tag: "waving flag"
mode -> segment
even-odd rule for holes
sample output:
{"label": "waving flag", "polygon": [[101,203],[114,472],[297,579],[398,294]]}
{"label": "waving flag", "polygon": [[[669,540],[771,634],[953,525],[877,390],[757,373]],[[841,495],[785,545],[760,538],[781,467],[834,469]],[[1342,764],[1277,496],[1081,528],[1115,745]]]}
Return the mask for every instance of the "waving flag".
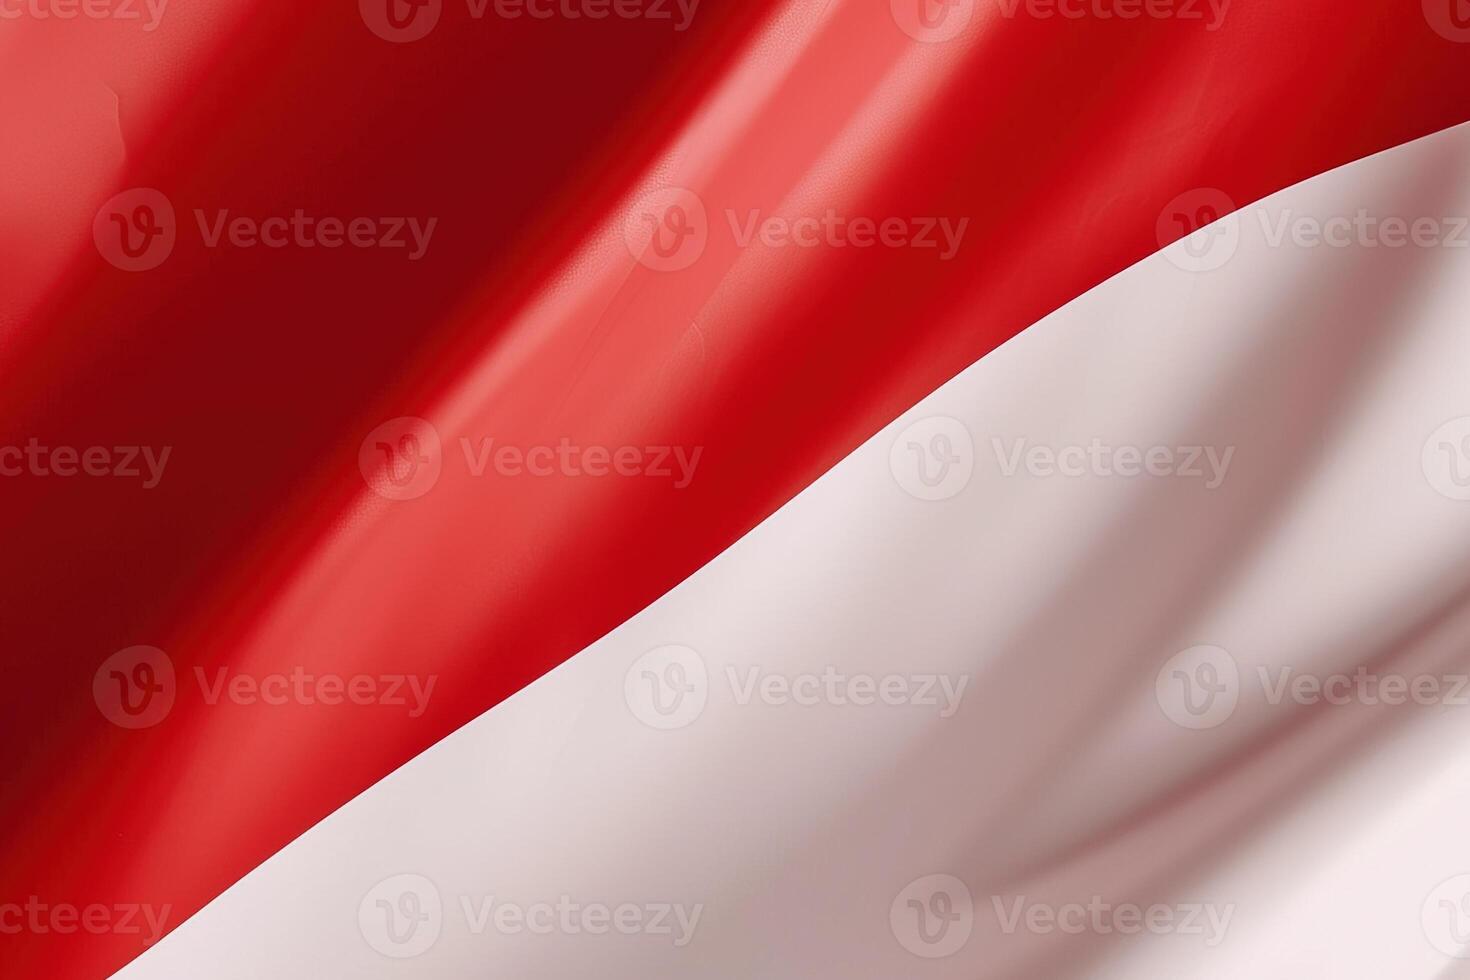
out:
{"label": "waving flag", "polygon": [[0,616],[7,653],[0,974],[27,977],[1292,977],[1443,977],[1470,955],[1470,753],[1470,110],[1470,10],[1459,0],[1387,5],[1245,0],[363,0],[358,4],[28,1],[0,7],[0,260],[0,508],[7,572]]}

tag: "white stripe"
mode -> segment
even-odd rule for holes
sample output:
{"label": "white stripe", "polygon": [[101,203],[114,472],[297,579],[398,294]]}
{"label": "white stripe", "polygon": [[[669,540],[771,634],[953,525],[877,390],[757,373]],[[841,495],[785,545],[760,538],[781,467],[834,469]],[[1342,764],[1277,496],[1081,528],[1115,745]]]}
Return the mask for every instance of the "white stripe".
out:
{"label": "white stripe", "polygon": [[[1446,968],[1436,884],[1470,868],[1470,707],[1270,704],[1258,670],[1327,674],[1373,663],[1380,672],[1441,677],[1469,670],[1470,507],[1447,468],[1463,433],[1440,425],[1470,415],[1470,247],[1271,245],[1281,216],[1449,217],[1470,214],[1470,127],[1460,127],[1297,185],[1228,221],[1239,241],[1223,268],[1190,273],[1184,242],[1133,267],[1054,314],[935,392],[700,572],[592,647],[352,801],[232,888],[124,972],[124,978],[512,977],[727,978],[1058,976],[1431,977]],[[1190,715],[1174,668],[1195,679],[1206,662],[1237,688]],[[385,931],[388,910],[416,886],[427,920],[401,945]],[[1034,447],[1083,447],[1085,476],[1049,475]],[[667,716],[648,703],[650,673],[695,687]],[[936,873],[962,881],[974,905],[933,903]],[[1126,904],[1159,905],[1133,936],[1103,930],[1132,924]],[[1103,473],[1130,466],[1132,446],[1157,474]],[[1177,472],[1198,445],[1200,476]],[[930,916],[926,943],[911,898]]]}

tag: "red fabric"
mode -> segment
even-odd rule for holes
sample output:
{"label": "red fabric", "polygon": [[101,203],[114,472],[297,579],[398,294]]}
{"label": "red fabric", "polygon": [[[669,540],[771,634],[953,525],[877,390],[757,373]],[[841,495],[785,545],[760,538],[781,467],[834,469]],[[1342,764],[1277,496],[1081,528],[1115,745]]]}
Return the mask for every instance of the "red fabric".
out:
{"label": "red fabric", "polygon": [[[1235,0],[1220,31],[1174,21],[1000,19],[982,6],[980,35],[936,93],[877,113],[892,132],[828,193],[851,215],[969,217],[960,253],[948,263],[923,250],[832,248],[785,253],[748,275],[724,229],[723,210],[774,209],[835,146],[875,90],[916,48],[879,3],[841,3],[749,127],[730,137],[701,191],[716,230],[700,262],[673,274],[635,266],[607,305],[528,320],[526,306],[592,274],[564,263],[732,71],[770,4],[705,0],[688,33],[647,21],[469,21],[453,3],[428,39],[389,45],[366,30],[354,7],[261,0],[226,25],[165,22],[146,45],[117,25],[47,24],[15,58],[0,57],[10,220],[1,222],[0,445],[171,445],[171,461],[157,489],[105,479],[0,479],[1,618],[7,667],[0,901],[169,903],[176,923],[362,789],[615,626],[737,539],[897,413],[1031,322],[1158,247],[1155,228],[1164,205],[1191,188],[1218,187],[1240,204],[1348,161],[1470,118],[1470,48],[1431,31],[1419,6]],[[191,208],[246,214],[438,216],[432,248],[419,263],[377,250],[207,249],[189,232],[159,269],[127,274],[101,261],[89,238],[93,213],[119,189],[158,187],[192,227]],[[406,414],[431,418],[455,458],[459,436],[509,443],[701,447],[698,473],[686,489],[661,480],[467,478],[449,469],[428,496],[393,504],[364,493],[358,446],[381,421]],[[111,653],[139,643],[164,648],[178,669],[436,674],[435,695],[421,718],[373,707],[207,705],[184,697],[161,725],[133,732],[109,724],[92,700],[92,675]],[[101,977],[142,951],[139,935],[0,935],[6,976]],[[456,423],[442,404],[451,394],[470,408]]]}

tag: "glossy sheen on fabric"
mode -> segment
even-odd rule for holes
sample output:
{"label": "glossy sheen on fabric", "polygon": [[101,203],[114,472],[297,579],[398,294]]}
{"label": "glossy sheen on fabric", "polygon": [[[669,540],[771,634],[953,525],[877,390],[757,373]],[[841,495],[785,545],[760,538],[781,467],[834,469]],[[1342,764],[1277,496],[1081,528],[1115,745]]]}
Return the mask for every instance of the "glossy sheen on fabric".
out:
{"label": "glossy sheen on fabric", "polygon": [[[182,11],[143,40],[111,23],[26,23],[1,41],[7,175],[0,252],[11,271],[0,286],[0,444],[171,446],[168,474],[152,491],[102,480],[5,479],[0,527],[7,550],[3,611],[9,697],[0,730],[13,757],[0,798],[7,833],[0,896],[170,905],[173,926],[346,800],[625,620],[720,552],[893,417],[1015,332],[1163,244],[1180,195],[1216,187],[1237,203],[1470,117],[1469,48],[1434,32],[1419,7],[1236,1],[1217,31],[1190,21],[1007,18],[981,4],[963,34],[940,44],[913,40],[883,3],[705,3],[686,33],[656,23],[474,20],[451,3],[434,34],[408,45],[380,41],[351,6],[268,1]],[[164,650],[178,673],[433,675],[438,685],[421,715],[375,706],[206,704],[196,691],[152,729],[120,730],[98,713],[92,679],[110,655],[143,643]],[[315,214],[436,217],[436,237],[420,262],[393,252],[205,248],[194,211],[265,217],[303,208]],[[702,454],[692,481],[469,477],[458,446],[489,438],[513,446],[679,447]],[[729,215],[822,215],[830,208],[850,217],[968,220],[958,251],[942,262],[934,249],[738,246]],[[98,207],[131,186],[161,190],[181,218],[174,255],[152,272],[127,274],[103,262],[89,238]],[[382,422],[410,415],[430,421],[446,449],[440,483],[420,499],[390,502],[364,488],[358,451]],[[704,254],[680,272],[638,265],[622,237],[645,191],[669,183],[693,190],[711,219]],[[3,937],[14,971],[88,977],[114,970],[144,947],[137,934]]]}
{"label": "glossy sheen on fabric", "polygon": [[[1470,893],[1465,751],[1470,691],[1431,705],[1272,701],[1262,673],[1463,678],[1470,667],[1470,473],[1437,466],[1444,423],[1469,433],[1470,240],[1461,229],[1436,247],[1295,245],[1274,229],[1358,214],[1439,219],[1470,213],[1470,125],[1335,170],[1270,198],[1217,226],[1220,265],[1191,272],[1190,242],[1171,246],[1068,304],[925,398],[710,564],[587,650],[434,747],[310,830],[122,973],[126,980],[321,976],[518,977],[1083,977],[1436,978],[1452,965],[1435,896],[1447,878],[1467,876],[1451,900]],[[1015,902],[1054,909],[1101,904],[1174,910],[1178,930],[1006,929]],[[564,901],[570,907],[681,906],[691,930],[620,932],[577,917],[542,920],[543,930],[497,913]],[[1208,646],[1238,678],[1229,705],[1176,699],[1172,665]],[[941,873],[956,882],[952,948],[920,942],[905,895],[931,908],[923,882]],[[1076,464],[1014,463],[1017,441],[1069,460],[1067,446],[1135,447],[1140,458],[1072,474]],[[892,704],[848,686],[848,700],[800,695],[802,676],[912,681]],[[689,686],[689,699],[643,697],[647,673]],[[946,435],[953,468],[924,453],[922,475],[909,449]],[[385,925],[412,892],[422,924]],[[792,684],[753,697],[768,677]]]}

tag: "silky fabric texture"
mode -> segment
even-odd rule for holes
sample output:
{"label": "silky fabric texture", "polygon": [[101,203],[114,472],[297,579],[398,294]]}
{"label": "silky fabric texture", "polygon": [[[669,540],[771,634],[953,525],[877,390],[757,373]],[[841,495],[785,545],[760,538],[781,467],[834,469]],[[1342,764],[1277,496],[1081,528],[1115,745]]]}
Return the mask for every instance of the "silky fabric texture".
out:
{"label": "silky fabric texture", "polygon": [[[630,617],[721,552],[893,418],[1007,338],[1187,230],[1162,219],[1182,196],[1214,188],[1235,205],[1470,117],[1466,46],[1440,34],[1421,8],[1234,2],[1216,29],[1191,21],[1011,17],[977,4],[963,32],[944,41],[916,40],[884,5],[705,2],[684,32],[658,22],[478,18],[449,3],[431,35],[407,44],[384,41],[352,6],[238,3],[171,11],[145,36],[125,22],[16,19],[0,38],[5,280],[0,285],[0,444],[170,446],[167,475],[151,490],[113,480],[6,478],[0,515],[8,556],[2,615],[9,678],[3,735],[13,757],[0,796],[7,832],[0,896],[169,905],[172,927],[353,796]],[[482,480],[452,466],[421,500],[386,500],[363,482],[358,452],[377,425],[410,415],[430,422],[451,462],[464,439],[520,445],[682,446],[702,453],[692,481]],[[108,656],[141,643],[163,650],[187,683],[200,672],[435,675],[436,692],[421,715],[357,706],[178,703],[158,726],[121,730],[98,711],[91,682]],[[293,213],[437,218],[434,239],[418,262],[391,251],[212,247],[205,230],[220,210],[258,218]],[[853,216],[968,219],[958,251],[741,246],[735,230],[750,214],[821,214],[829,207]],[[93,219],[114,194],[143,186],[165,194],[179,217],[173,255],[146,273],[115,269],[93,246]],[[682,270],[652,269],[628,248],[622,229],[648,193],[672,185],[696,194],[711,220],[704,254]],[[0,938],[17,974],[104,976],[145,948],[139,935],[26,933]]]}
{"label": "silky fabric texture", "polygon": [[[307,832],[122,972],[130,980],[219,977],[422,976],[814,977],[1439,977],[1456,965],[1470,884],[1467,808],[1470,468],[1439,468],[1446,419],[1470,433],[1470,389],[1464,385],[1470,237],[1461,232],[1442,247],[1303,246],[1276,235],[1281,222],[1354,215],[1465,215],[1470,209],[1470,126],[1461,126],[1294,186],[1224,220],[1214,269],[1192,268],[1188,241],[1146,259],[1047,317],[927,396],[711,563],[597,643],[434,747]],[[676,910],[627,932],[582,914],[596,905]],[[1431,697],[1393,691],[1391,678],[1442,680]],[[1108,464],[1084,469],[1066,447],[1106,447]],[[913,452],[946,435],[950,470]],[[1380,681],[1297,688],[1297,679],[1356,676]]]}

